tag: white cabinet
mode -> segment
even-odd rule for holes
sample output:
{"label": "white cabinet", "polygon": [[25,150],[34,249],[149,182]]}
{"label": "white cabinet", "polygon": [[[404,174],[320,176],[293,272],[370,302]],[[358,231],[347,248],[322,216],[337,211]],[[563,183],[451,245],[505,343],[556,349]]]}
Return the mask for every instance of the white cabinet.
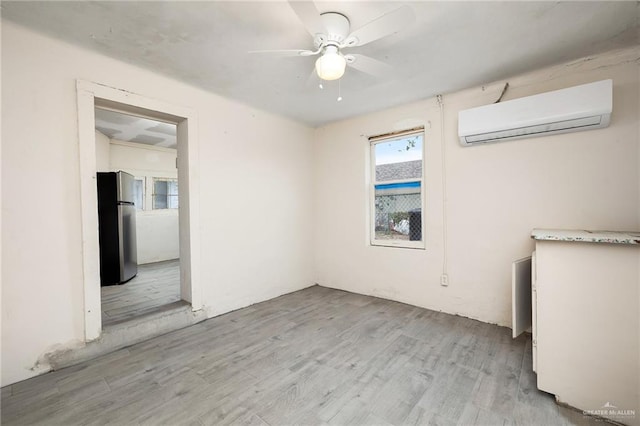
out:
{"label": "white cabinet", "polygon": [[640,425],[640,388],[639,315],[640,245],[636,242],[610,243],[589,242],[585,240],[539,239],[533,233],[536,243],[531,276],[533,350],[534,368],[537,372],[538,388],[555,395],[559,402],[629,425]]}

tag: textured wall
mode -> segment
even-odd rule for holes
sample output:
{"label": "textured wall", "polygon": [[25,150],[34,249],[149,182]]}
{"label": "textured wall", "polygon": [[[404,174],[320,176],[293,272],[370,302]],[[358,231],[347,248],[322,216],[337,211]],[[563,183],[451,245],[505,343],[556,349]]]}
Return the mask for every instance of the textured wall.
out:
{"label": "textured wall", "polygon": [[[529,234],[534,227],[625,230],[638,228],[638,167],[639,120],[637,50],[624,50],[554,67],[509,79],[510,87],[505,96],[506,100],[610,78],[614,81],[614,106],[611,125],[604,129],[461,148],[457,134],[457,116],[459,110],[494,102],[500,96],[504,81],[443,96],[443,117],[435,98],[339,122],[317,129],[314,146],[316,230],[315,237],[316,281],[322,285],[391,299],[508,326],[511,322],[511,262],[531,254],[534,246]],[[426,250],[374,247],[368,244],[368,136],[414,127],[425,123],[425,223],[423,234],[426,239]],[[449,274],[449,287],[442,287],[439,280],[443,271]]]}

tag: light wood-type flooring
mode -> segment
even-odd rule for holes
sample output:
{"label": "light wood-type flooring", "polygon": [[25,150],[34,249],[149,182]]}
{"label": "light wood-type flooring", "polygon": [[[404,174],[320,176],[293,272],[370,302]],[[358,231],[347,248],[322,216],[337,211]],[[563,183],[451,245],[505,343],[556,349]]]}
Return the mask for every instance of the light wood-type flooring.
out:
{"label": "light wood-type flooring", "polygon": [[107,326],[155,311],[162,306],[180,301],[180,282],[179,259],[147,264],[138,266],[138,275],[125,284],[101,287],[102,317],[103,326]]}
{"label": "light wood-type flooring", "polygon": [[507,425],[516,424],[539,425],[600,424],[579,412],[556,405],[552,396],[536,390],[536,377],[531,368],[531,339],[524,335],[513,341],[507,328],[372,297],[315,286],[193,325],[84,363],[2,388],[2,425],[88,425],[203,425],[375,425],[454,424]]}

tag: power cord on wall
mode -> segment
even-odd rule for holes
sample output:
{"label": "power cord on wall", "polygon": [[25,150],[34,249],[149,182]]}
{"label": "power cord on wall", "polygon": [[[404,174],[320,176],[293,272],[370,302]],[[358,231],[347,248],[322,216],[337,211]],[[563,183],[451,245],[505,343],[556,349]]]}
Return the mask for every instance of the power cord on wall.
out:
{"label": "power cord on wall", "polygon": [[506,92],[509,87],[509,83],[507,82],[506,82],[504,87],[499,97],[494,103],[499,103],[502,99]]}
{"label": "power cord on wall", "polygon": [[442,175],[442,205],[443,227],[443,259],[441,280],[440,282],[442,286],[448,286],[449,282],[448,275],[448,249],[447,245],[448,237],[447,201],[447,186],[446,155],[447,145],[445,140],[444,121],[444,114],[443,99],[442,95],[437,95],[436,97],[440,112],[441,151]]}

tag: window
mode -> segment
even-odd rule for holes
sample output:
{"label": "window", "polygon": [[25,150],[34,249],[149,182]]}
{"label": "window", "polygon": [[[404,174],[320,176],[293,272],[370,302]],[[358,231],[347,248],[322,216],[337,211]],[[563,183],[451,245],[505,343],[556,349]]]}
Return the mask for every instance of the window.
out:
{"label": "window", "polygon": [[144,190],[145,184],[144,178],[135,178],[134,184],[133,195],[134,203],[137,210],[144,210]]}
{"label": "window", "polygon": [[176,209],[179,207],[178,196],[178,181],[175,179],[157,178],[153,178],[153,188],[152,201],[153,209]]}
{"label": "window", "polygon": [[424,244],[422,228],[423,220],[423,141],[424,137],[423,130],[418,130],[388,137],[370,138],[372,172],[371,173],[371,208],[372,212],[371,235],[371,245],[413,248],[424,248]]}

